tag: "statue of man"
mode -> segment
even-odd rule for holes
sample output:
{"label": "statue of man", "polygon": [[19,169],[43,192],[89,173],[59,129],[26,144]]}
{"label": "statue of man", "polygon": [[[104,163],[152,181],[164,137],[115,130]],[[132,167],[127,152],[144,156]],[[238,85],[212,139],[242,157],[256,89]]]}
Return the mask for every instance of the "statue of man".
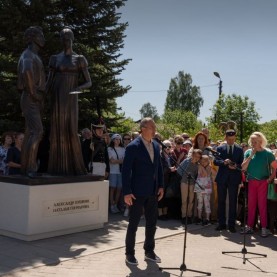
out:
{"label": "statue of man", "polygon": [[41,28],[36,26],[30,26],[25,32],[24,37],[28,45],[27,49],[23,51],[18,62],[18,82],[17,87],[21,95],[21,107],[25,121],[25,134],[24,141],[21,153],[21,172],[25,175],[32,177],[36,176],[37,168],[37,153],[39,144],[43,134],[43,128],[41,118],[41,111],[43,104],[43,96],[42,94],[45,90],[45,75],[43,63],[38,55],[38,51],[44,46],[45,42],[44,36]]}

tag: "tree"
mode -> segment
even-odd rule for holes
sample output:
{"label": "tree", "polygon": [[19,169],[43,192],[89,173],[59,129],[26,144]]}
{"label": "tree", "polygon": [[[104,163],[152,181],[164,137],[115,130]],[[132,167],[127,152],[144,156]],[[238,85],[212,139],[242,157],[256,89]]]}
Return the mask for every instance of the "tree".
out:
{"label": "tree", "polygon": [[234,94],[228,95],[221,94],[220,98],[218,100],[211,110],[213,115],[209,118],[208,117],[209,127],[215,132],[211,132],[211,136],[213,140],[222,139],[223,133],[218,132],[218,127],[220,122],[226,122],[230,120],[237,122],[238,135],[240,138],[242,130],[242,140],[247,141],[250,134],[255,131],[259,129],[258,121],[260,120],[260,116],[256,110],[255,106],[255,102],[249,100],[249,96],[242,96]]}
{"label": "tree", "polygon": [[157,127],[158,131],[166,138],[171,137],[173,137],[178,134],[182,134],[184,132],[188,133],[192,137],[198,132],[202,129],[202,125],[203,125],[201,121],[198,121],[196,115],[194,114],[190,111],[176,110],[172,110],[172,111],[167,110],[163,115]]}
{"label": "tree", "polygon": [[269,122],[267,122],[259,125],[260,129],[260,130],[266,137],[268,141],[268,143],[276,143],[277,141],[277,120],[272,120]]}
{"label": "tree", "polygon": [[117,133],[121,134],[128,133],[136,132],[139,130],[139,126],[137,122],[136,124],[131,118],[127,118],[119,120],[118,119],[117,125],[113,125],[110,129],[110,132],[113,133]]}
{"label": "tree", "polygon": [[148,102],[149,103],[145,103],[139,111],[141,115],[142,118],[146,117],[150,117],[154,119],[156,121],[158,121],[159,117],[158,112],[157,114],[157,110],[155,106],[153,106]]}
{"label": "tree", "polygon": [[179,110],[190,111],[197,116],[199,115],[200,111],[200,107],[203,105],[204,101],[200,93],[200,88],[192,85],[192,79],[190,74],[186,74],[185,75],[183,71],[179,71],[178,76],[172,79],[171,78],[169,89],[167,92],[167,96],[165,106],[165,111],[175,110],[175,109]]}
{"label": "tree", "polygon": [[[82,54],[87,58],[91,77],[93,84],[91,88],[79,97],[80,119],[79,127],[88,126],[93,116],[101,116],[104,112],[117,113],[115,98],[124,95],[130,88],[130,86],[123,87],[120,83],[121,79],[118,77],[131,59],[121,59],[120,51],[123,47],[124,32],[129,23],[119,23],[120,15],[117,10],[125,4],[126,0],[104,0],[100,1],[94,0],[81,1],[77,0],[46,0],[42,1],[38,0],[0,0],[0,18],[1,22],[0,31],[0,64],[1,68],[0,77],[0,102],[6,104],[1,106],[0,118],[0,122],[9,119],[12,126],[14,122],[18,122],[21,117],[21,111],[19,105],[19,96],[16,90],[16,71],[18,59],[21,53],[26,47],[23,37],[24,31],[30,26],[35,25],[42,26],[46,40],[46,45],[44,51],[40,52],[44,65],[48,64],[50,55],[57,53],[62,49],[60,45],[59,34],[63,27],[67,26],[73,30],[75,38],[74,43],[74,49],[77,53]],[[47,109],[43,121],[48,122]]]}

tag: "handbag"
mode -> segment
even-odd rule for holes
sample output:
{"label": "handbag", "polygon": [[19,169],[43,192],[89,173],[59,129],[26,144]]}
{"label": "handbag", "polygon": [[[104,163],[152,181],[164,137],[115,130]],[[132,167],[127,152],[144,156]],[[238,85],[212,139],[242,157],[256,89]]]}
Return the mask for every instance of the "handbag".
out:
{"label": "handbag", "polygon": [[106,166],[106,164],[105,163],[97,162],[93,162],[92,167],[93,165],[93,169],[92,174],[95,175],[105,176]]}
{"label": "handbag", "polygon": [[269,185],[268,183],[268,191],[267,198],[268,200],[272,200],[277,201],[277,185],[276,183],[275,185],[273,180]]}
{"label": "handbag", "polygon": [[[270,200],[277,201],[277,184],[274,183],[274,178],[271,182],[271,183],[268,184],[268,188],[267,199]],[[270,174],[270,167],[267,159],[268,169]]]}

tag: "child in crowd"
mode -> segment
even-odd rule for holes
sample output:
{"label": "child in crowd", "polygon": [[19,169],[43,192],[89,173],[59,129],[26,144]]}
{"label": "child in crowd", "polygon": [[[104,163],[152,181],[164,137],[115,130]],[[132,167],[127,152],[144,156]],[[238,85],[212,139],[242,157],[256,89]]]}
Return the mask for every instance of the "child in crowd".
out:
{"label": "child in crowd", "polygon": [[[212,169],[211,169],[209,156],[203,154],[198,167],[198,175],[196,181],[195,188],[194,192],[195,191],[197,195],[197,200],[198,204],[197,208],[198,212],[198,217],[196,221],[196,224],[200,224],[202,222],[202,225],[208,225],[209,223],[211,211],[210,204],[210,199],[212,191],[212,186],[213,182],[212,177]],[[203,205],[204,203],[204,209],[206,216],[206,218],[202,220]]]}
{"label": "child in crowd", "polygon": [[192,222],[192,213],[194,197],[194,187],[198,172],[198,163],[201,158],[203,152],[199,149],[194,149],[190,158],[186,158],[179,166],[177,169],[177,173],[182,177],[181,182],[181,194],[182,204],[181,208],[182,216],[182,224],[191,224]]}

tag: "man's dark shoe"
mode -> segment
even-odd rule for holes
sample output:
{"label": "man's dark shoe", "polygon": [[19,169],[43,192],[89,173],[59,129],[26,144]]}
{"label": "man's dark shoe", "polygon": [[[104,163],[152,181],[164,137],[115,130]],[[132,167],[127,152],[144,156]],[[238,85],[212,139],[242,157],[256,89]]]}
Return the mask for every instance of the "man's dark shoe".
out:
{"label": "man's dark shoe", "polygon": [[134,255],[126,255],[126,260],[125,260],[127,264],[134,265],[138,265],[138,262]]}
{"label": "man's dark shoe", "polygon": [[236,228],[233,226],[231,226],[228,228],[231,233],[236,233]]}
{"label": "man's dark shoe", "polygon": [[218,225],[215,230],[217,231],[221,231],[226,229],[226,225]]}
{"label": "man's dark shoe", "polygon": [[181,220],[182,225],[185,225],[186,223],[186,217],[183,217]]}
{"label": "man's dark shoe", "polygon": [[195,224],[198,225],[200,225],[202,222],[201,218],[198,218],[198,216],[195,220]]}
{"label": "man's dark shoe", "polygon": [[151,253],[145,253],[145,260],[147,260],[152,261],[157,263],[161,263],[161,259],[153,252],[149,252]]}
{"label": "man's dark shoe", "polygon": [[207,226],[211,224],[209,220],[208,219],[205,219],[204,221],[203,219],[202,226]]}
{"label": "man's dark shoe", "polygon": [[187,224],[192,224],[192,219],[193,218],[189,217],[187,219]]}

